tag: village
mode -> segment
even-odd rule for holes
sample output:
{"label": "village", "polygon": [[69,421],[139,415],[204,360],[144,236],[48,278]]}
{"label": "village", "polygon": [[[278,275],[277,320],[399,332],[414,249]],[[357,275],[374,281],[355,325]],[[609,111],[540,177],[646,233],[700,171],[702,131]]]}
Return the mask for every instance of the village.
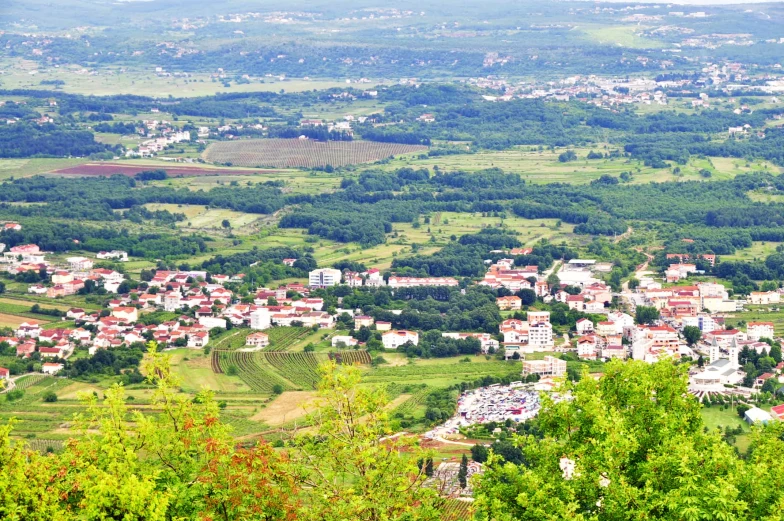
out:
{"label": "village", "polygon": [[[653,363],[663,359],[695,361],[690,370],[690,392],[698,396],[733,395],[747,400],[761,391],[768,379],[784,383],[784,361],[748,382],[740,355],[753,351],[758,357],[767,357],[776,334],[773,322],[749,322],[744,330],[726,327],[725,318],[749,305],[776,305],[781,301],[784,290],[756,291],[744,298],[732,298],[723,284],[707,280],[687,285],[688,277],[698,275],[696,259],[684,254],[668,254],[669,267],[659,275],[640,266],[638,286],[615,293],[601,278],[612,266],[590,259],[561,260],[543,273],[535,266],[515,266],[515,257],[531,254],[531,247],[487,253],[509,257],[487,262],[486,276],[476,283],[498,292],[496,303],[504,318],[496,333],[449,331],[440,333],[445,339],[478,341],[481,354],[499,356],[505,361],[521,363],[520,375],[533,391],[552,391],[567,373],[567,358],[583,362],[633,359]],[[331,346],[336,349],[364,348],[362,329],[379,335],[384,352],[419,345],[422,332],[392,328],[392,323],[362,314],[360,309],[325,309],[325,300],[310,293],[343,285],[352,288],[386,286],[393,291],[421,287],[458,288],[460,280],[450,277],[403,277],[373,268],[361,273],[328,268],[310,270],[307,284],[292,282],[276,288],[258,287],[251,300],[238,298],[226,285],[243,282],[243,274],[230,276],[199,270],[155,270],[150,279],[132,288],[122,272],[95,266],[102,261],[127,262],[128,254],[122,251],[97,252],[94,258],[74,255],[52,264],[36,244],[26,244],[3,251],[0,268],[15,276],[34,275],[38,281],[28,285],[28,292],[55,301],[89,287],[113,296],[99,312],[72,307],[61,317],[75,327],[45,329],[35,323],[23,323],[0,341],[15,349],[18,357],[39,359],[41,373],[57,374],[77,349],[87,349],[90,356],[103,349],[141,345],[153,341],[164,347],[207,348],[212,336],[231,328],[250,328],[243,351],[264,350],[269,344],[269,328],[298,326],[331,331]],[[519,408],[493,409],[484,404],[473,410],[468,398],[454,425],[534,415],[535,408],[523,414]],[[571,328],[553,327],[550,311],[536,309],[538,301],[543,307],[559,303],[582,315]],[[171,312],[171,320],[148,323],[139,320],[147,313]],[[637,309],[655,310],[655,317],[642,318]],[[716,263],[716,255],[698,255],[701,262]],[[0,377],[11,379],[9,370],[0,367]],[[289,258],[281,262],[292,267],[297,259]],[[353,327],[343,334],[347,319]],[[766,416],[753,412],[756,421]],[[21,226],[8,222],[9,230]],[[550,285],[555,276],[559,285]]]}

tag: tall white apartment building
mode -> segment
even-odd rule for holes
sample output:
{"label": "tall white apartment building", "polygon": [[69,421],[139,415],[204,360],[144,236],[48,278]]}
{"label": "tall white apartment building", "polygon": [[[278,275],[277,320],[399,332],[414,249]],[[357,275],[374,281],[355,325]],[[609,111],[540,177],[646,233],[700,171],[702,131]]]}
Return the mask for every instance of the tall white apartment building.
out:
{"label": "tall white apartment building", "polygon": [[341,279],[341,271],[333,268],[322,268],[311,271],[309,275],[309,286],[312,288],[324,288],[334,286],[340,283]]}

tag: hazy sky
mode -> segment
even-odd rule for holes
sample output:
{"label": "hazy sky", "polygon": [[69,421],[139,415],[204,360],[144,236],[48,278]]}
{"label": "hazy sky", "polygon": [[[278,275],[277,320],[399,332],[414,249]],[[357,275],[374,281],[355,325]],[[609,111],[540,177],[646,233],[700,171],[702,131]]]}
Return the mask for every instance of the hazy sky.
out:
{"label": "hazy sky", "polygon": [[[718,5],[756,4],[765,3],[777,3],[784,2],[784,0],[642,0],[638,3],[653,3],[668,4],[691,5],[703,6]],[[634,0],[599,0],[602,2],[613,2],[630,4],[634,3]],[[587,1],[594,1],[592,0],[584,0]]]}

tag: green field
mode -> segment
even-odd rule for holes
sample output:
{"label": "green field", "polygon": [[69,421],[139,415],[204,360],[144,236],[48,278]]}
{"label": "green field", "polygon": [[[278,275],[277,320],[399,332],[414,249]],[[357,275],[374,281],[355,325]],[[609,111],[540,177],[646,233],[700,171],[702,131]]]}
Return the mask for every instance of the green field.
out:
{"label": "green field", "polygon": [[52,171],[57,169],[70,167],[79,165],[87,162],[87,158],[62,159],[34,158],[28,159],[0,159],[0,181],[12,178],[27,177]]}
{"label": "green field", "polygon": [[641,33],[648,28],[635,25],[599,26],[579,26],[577,27],[592,40],[602,44],[639,49],[650,48],[663,48],[668,47],[666,43],[646,37]]}
{"label": "green field", "polygon": [[[413,158],[397,158],[384,165],[384,169],[391,170],[404,166],[431,168],[437,166],[442,170],[458,170],[471,172],[492,168],[500,168],[506,172],[519,174],[527,181],[535,183],[565,182],[575,184],[585,184],[604,175],[618,176],[626,170],[632,174],[632,183],[641,183],[683,180],[704,180],[699,171],[706,168],[712,172],[711,180],[729,179],[741,173],[766,170],[775,173],[781,172],[779,168],[765,161],[749,163],[742,159],[720,158],[701,159],[695,156],[685,165],[680,165],[681,175],[675,176],[672,169],[655,169],[645,166],[642,161],[626,158],[587,160],[586,156],[591,151],[607,152],[601,144],[591,148],[569,148],[576,152],[580,159],[562,164],[557,158],[566,148],[539,151],[534,147],[525,146],[503,151],[483,151],[472,154],[443,156],[423,159]],[[609,144],[608,151],[618,148]]]}
{"label": "green field", "polygon": [[[2,77],[5,89],[46,89],[50,87],[40,85],[41,80],[61,80],[65,82],[61,90],[70,93],[100,96],[118,94],[131,94],[143,96],[164,97],[170,96],[185,97],[195,97],[231,92],[297,92],[309,90],[347,87],[346,82],[333,79],[287,79],[282,81],[276,78],[266,78],[245,84],[232,83],[230,87],[225,87],[220,81],[213,81],[208,73],[197,73],[187,78],[160,76],[150,69],[144,70],[129,69],[123,73],[119,67],[106,67],[92,74],[80,66],[74,65],[57,68],[45,67],[37,67],[33,61],[19,60],[7,64],[8,70]],[[351,84],[352,88],[371,88],[374,84]],[[38,70],[37,74],[31,75],[30,70]]]}

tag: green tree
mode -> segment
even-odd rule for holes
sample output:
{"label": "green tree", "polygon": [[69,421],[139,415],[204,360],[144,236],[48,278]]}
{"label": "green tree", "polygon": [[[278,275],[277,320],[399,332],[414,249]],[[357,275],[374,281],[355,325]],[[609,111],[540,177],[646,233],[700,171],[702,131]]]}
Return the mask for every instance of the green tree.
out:
{"label": "green tree", "polygon": [[778,365],[782,360],[782,351],[780,343],[773,343],[770,348],[769,355]]}
{"label": "green tree", "polygon": [[299,520],[340,521],[349,519],[366,520],[437,520],[441,518],[437,507],[440,501],[432,488],[424,486],[426,472],[417,462],[432,458],[432,454],[419,448],[414,437],[404,436],[389,437],[393,433],[386,408],[388,401],[384,390],[360,386],[360,370],[352,366],[339,366],[332,362],[323,366],[317,408],[308,416],[313,432],[295,437],[290,443],[292,460],[303,469],[303,485],[313,492],[308,497],[307,508],[301,509]]}
{"label": "green tree", "polygon": [[637,306],[635,314],[635,320],[637,324],[648,324],[654,322],[660,318],[660,313],[658,309],[654,307],[646,306]]}
{"label": "green tree", "polygon": [[693,346],[701,337],[702,333],[699,327],[693,326],[684,326],[682,333],[689,346]]}
{"label": "green tree", "polygon": [[458,480],[461,488],[467,488],[468,466],[468,459],[466,454],[464,453],[462,457],[458,473]]}
{"label": "green tree", "polygon": [[779,518],[784,494],[775,481],[753,485],[764,475],[781,471],[776,455],[784,448],[784,425],[773,424],[753,429],[748,460],[741,459],[718,431],[703,431],[700,406],[688,392],[687,367],[664,361],[651,365],[636,361],[625,363],[614,361],[605,366],[605,375],[599,380],[583,377],[578,383],[564,382],[559,394],[569,393],[572,399],[556,402],[549,397],[543,397],[538,422],[543,437],[516,436],[513,442],[523,450],[526,466],[505,463],[492,453],[475,490],[476,519],[501,521],[653,519],[658,520],[746,520]]}

